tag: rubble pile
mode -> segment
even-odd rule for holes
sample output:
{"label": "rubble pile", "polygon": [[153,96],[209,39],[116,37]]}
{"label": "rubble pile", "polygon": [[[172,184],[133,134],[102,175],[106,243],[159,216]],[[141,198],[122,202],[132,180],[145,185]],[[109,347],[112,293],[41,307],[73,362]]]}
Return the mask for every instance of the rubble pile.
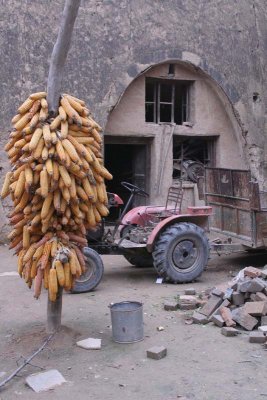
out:
{"label": "rubble pile", "polygon": [[262,270],[252,267],[247,267],[240,271],[236,278],[230,283],[229,287],[222,288],[218,287],[213,289],[210,293],[208,300],[203,307],[194,312],[192,318],[194,323],[205,324],[211,322],[222,328],[222,333],[226,336],[234,336],[240,332],[235,328],[241,328],[250,332],[249,339],[250,342],[265,343],[267,339],[267,269]]}

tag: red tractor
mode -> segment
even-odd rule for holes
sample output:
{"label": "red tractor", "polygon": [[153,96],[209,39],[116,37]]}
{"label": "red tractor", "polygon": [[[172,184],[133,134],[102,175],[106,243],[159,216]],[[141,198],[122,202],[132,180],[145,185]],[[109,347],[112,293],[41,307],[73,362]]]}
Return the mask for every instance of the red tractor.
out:
{"label": "red tractor", "polygon": [[[88,271],[74,284],[73,293],[79,293],[92,290],[97,286],[101,279],[104,271],[103,263],[99,254],[123,255],[131,264],[140,267],[154,266],[159,276],[163,277],[164,281],[175,283],[189,282],[200,276],[209,259],[209,242],[205,233],[208,229],[208,218],[211,213],[212,208],[207,206],[199,207],[188,207],[186,213],[181,213],[181,206],[183,195],[182,185],[169,187],[165,205],[157,206],[140,206],[129,210],[133,199],[136,195],[148,197],[148,193],[133,184],[126,182],[120,183],[130,192],[130,196],[118,220],[112,228],[108,228],[103,220],[96,229],[88,232],[87,238],[89,247],[84,250],[87,260]],[[109,193],[109,207],[119,207],[124,203],[118,195]]]}

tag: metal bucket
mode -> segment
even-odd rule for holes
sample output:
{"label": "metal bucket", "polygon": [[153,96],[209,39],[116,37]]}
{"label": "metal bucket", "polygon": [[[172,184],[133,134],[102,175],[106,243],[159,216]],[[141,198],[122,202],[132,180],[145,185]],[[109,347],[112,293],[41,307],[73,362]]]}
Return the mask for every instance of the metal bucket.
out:
{"label": "metal bucket", "polygon": [[123,301],[125,302],[115,303],[109,305],[111,313],[112,331],[112,336],[114,341],[118,343],[132,343],[140,341],[144,339],[143,316],[143,304],[139,302],[133,301]]}

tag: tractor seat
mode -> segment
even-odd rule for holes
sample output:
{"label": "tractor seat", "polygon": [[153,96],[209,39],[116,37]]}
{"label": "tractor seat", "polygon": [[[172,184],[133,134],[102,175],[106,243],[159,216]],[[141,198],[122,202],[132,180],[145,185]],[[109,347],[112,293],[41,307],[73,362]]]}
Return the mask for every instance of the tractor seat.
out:
{"label": "tractor seat", "polygon": [[[183,197],[183,192],[182,183],[178,186],[171,186],[168,190],[167,198],[166,201],[165,206],[150,206],[146,207],[146,213],[150,214],[151,215],[150,220],[150,222],[158,223],[161,219],[167,218],[170,216],[181,213],[181,209]],[[152,220],[155,219],[154,221]]]}
{"label": "tractor seat", "polygon": [[161,211],[159,216],[165,218],[174,214],[179,214],[181,211],[182,202],[183,198],[183,195],[182,180],[180,186],[172,186],[168,189],[168,193],[164,210]]}

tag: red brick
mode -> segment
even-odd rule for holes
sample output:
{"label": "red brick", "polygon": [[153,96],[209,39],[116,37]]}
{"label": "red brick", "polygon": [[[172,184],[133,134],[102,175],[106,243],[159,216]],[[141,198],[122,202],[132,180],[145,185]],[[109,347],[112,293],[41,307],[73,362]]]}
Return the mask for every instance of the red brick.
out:
{"label": "red brick", "polygon": [[150,358],[157,360],[159,360],[163,358],[167,355],[167,351],[166,347],[162,346],[155,346],[147,350],[147,357]]}
{"label": "red brick", "polygon": [[252,278],[258,277],[262,275],[262,271],[254,267],[250,266],[244,269],[244,275]]}
{"label": "red brick", "polygon": [[245,329],[249,331],[253,330],[254,327],[258,324],[258,320],[254,317],[249,314],[244,310],[244,306],[242,306],[232,311],[232,319]]}
{"label": "red brick", "polygon": [[246,302],[244,306],[243,305],[244,312],[253,316],[262,316],[266,315],[267,309],[267,302],[263,301],[255,301],[253,302]]}
{"label": "red brick", "polygon": [[198,312],[208,317],[220,306],[223,300],[221,298],[214,295],[211,295],[211,296],[208,301],[200,311]]}
{"label": "red brick", "polygon": [[239,331],[237,329],[230,327],[222,327],[221,332],[224,336],[230,337],[238,335]]}
{"label": "red brick", "polygon": [[257,331],[253,331],[255,332],[250,332],[249,337],[249,342],[254,343],[265,343],[267,339],[263,332]]}
{"label": "red brick", "polygon": [[232,320],[232,314],[230,310],[226,307],[221,307],[220,312],[221,316],[227,327],[231,327],[236,326],[236,322]]}

